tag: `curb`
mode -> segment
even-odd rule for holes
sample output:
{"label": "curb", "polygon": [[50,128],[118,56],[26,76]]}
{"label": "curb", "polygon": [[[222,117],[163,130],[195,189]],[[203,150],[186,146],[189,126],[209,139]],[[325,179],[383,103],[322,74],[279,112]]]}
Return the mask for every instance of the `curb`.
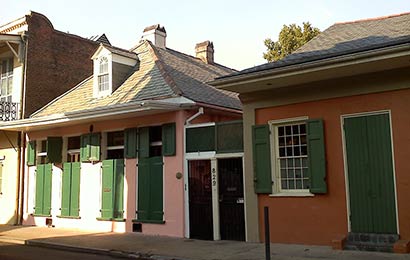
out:
{"label": "curb", "polygon": [[30,240],[27,240],[22,243],[29,246],[34,246],[38,247],[49,248],[59,250],[75,252],[91,254],[104,255],[120,258],[134,259],[145,260],[187,260],[189,259],[184,259],[166,256],[156,255],[149,255],[136,252],[127,252],[118,250],[110,249],[106,249],[87,247],[75,246],[69,245],[50,242]]}
{"label": "curb", "polygon": [[12,244],[24,245],[26,244],[26,240],[22,239],[15,238],[11,237],[4,236],[0,237],[0,242]]}
{"label": "curb", "polygon": [[69,245],[50,242],[39,241],[31,240],[27,240],[25,244],[31,246],[32,246],[55,249],[59,250],[75,252],[91,254],[105,255],[110,256],[125,258],[136,258],[149,259],[142,255],[137,253],[129,252],[121,252],[123,251],[105,249],[88,247],[74,246]]}
{"label": "curb", "polygon": [[69,245],[45,241],[37,240],[22,239],[11,237],[2,236],[4,237],[0,237],[0,242],[14,244],[32,246],[52,249],[82,253],[110,256],[120,258],[132,259],[147,260],[190,260],[186,258],[179,258],[170,256],[156,255],[152,255],[144,254],[136,252],[127,252],[118,250],[110,249],[106,249]]}

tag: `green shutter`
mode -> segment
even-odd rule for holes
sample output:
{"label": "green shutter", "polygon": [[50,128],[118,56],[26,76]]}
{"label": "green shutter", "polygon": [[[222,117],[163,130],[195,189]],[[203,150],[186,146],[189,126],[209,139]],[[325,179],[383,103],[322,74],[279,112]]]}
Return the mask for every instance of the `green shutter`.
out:
{"label": "green shutter", "polygon": [[27,165],[29,166],[31,166],[35,165],[36,161],[36,141],[31,141],[28,143],[27,150]]}
{"label": "green shutter", "polygon": [[186,151],[189,152],[215,151],[215,126],[209,126],[205,127],[201,127],[187,128],[186,131]]}
{"label": "green shutter", "polygon": [[89,150],[90,136],[91,138],[90,134],[86,134],[81,136],[81,143],[80,154],[80,158],[82,162],[87,162],[90,155]]}
{"label": "green shutter", "polygon": [[102,163],[102,193],[101,218],[105,219],[109,219],[113,218],[114,214],[114,196],[113,198],[114,190],[114,160],[104,160]]}
{"label": "green shutter", "polygon": [[139,128],[138,133],[139,136],[138,141],[138,146],[139,146],[138,150],[138,154],[139,158],[148,158],[149,156],[149,145],[150,147],[149,138],[149,127],[142,127],[144,128]]}
{"label": "green shutter", "polygon": [[79,215],[79,206],[80,200],[79,202],[80,188],[80,183],[81,163],[79,162],[73,162],[71,167],[71,184],[70,205],[70,216],[74,217],[78,217]]}
{"label": "green shutter", "polygon": [[62,161],[62,144],[63,140],[62,137],[48,137],[47,140],[47,154],[48,162],[53,163],[61,163]]}
{"label": "green shutter", "polygon": [[308,161],[308,168],[310,184],[310,193],[327,193],[326,176],[326,161],[325,152],[324,133],[323,120],[319,119],[313,119],[307,121],[307,127]]}
{"label": "green shutter", "polygon": [[164,124],[162,127],[162,141],[163,155],[166,156],[174,156],[176,153],[176,124],[174,123],[170,123],[168,124]]}
{"label": "green shutter", "polygon": [[125,129],[124,133],[125,137],[124,157],[128,159],[131,158],[136,158],[137,154],[138,143],[137,128],[131,128],[129,129]]}
{"label": "green shutter", "polygon": [[43,211],[43,215],[51,215],[51,206],[52,186],[52,164],[47,164],[45,165],[44,178],[44,186]]}
{"label": "green shutter", "polygon": [[114,218],[123,218],[123,212],[124,190],[124,159],[115,159],[114,162],[114,168],[115,170],[114,175],[115,181],[114,188],[115,186],[114,209]]}
{"label": "green shutter", "polygon": [[52,164],[37,165],[36,178],[36,185],[35,214],[38,215],[47,215],[47,216],[51,214],[51,202],[52,180]]}
{"label": "green shutter", "polygon": [[150,160],[150,199],[150,215],[149,219],[156,221],[163,221],[163,157],[151,157]]}
{"label": "green shutter", "polygon": [[253,157],[254,171],[255,193],[272,193],[272,179],[271,164],[270,141],[270,131],[268,125],[257,125],[252,127],[253,147]]}
{"label": "green shutter", "polygon": [[81,135],[81,140],[80,157],[82,162],[95,161],[100,161],[100,141],[101,137],[100,133],[95,133],[91,134]]}
{"label": "green shutter", "polygon": [[139,221],[144,222],[163,223],[163,157],[159,156],[160,157],[154,157],[142,159],[139,159],[138,166],[138,217],[137,215]]}
{"label": "green shutter", "polygon": [[70,214],[70,207],[71,187],[72,166],[72,164],[70,163],[64,163],[63,165],[62,186],[62,193],[61,212],[61,216],[69,216]]}
{"label": "green shutter", "polygon": [[90,139],[90,155],[89,160],[92,161],[100,161],[100,143],[101,137],[100,133],[92,133]]}
{"label": "green shutter", "polygon": [[35,202],[35,212],[33,212],[37,215],[42,215],[44,206],[43,204],[44,190],[44,183],[45,169],[45,165],[37,165],[36,172],[36,183]]}
{"label": "green shutter", "polygon": [[137,216],[138,220],[148,220],[149,218],[150,204],[150,172],[149,168],[150,161],[147,157],[143,159],[139,159],[138,162],[138,201],[137,206],[138,204]]}

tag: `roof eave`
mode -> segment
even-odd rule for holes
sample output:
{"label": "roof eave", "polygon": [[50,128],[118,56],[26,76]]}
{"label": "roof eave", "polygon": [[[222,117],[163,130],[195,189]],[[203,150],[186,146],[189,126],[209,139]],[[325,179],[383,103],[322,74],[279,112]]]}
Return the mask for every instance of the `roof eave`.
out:
{"label": "roof eave", "polygon": [[27,131],[44,129],[69,125],[90,121],[123,117],[128,117],[132,115],[136,116],[149,113],[156,113],[184,109],[195,106],[195,102],[190,101],[182,103],[180,102],[170,102],[159,100],[160,101],[153,100],[149,100],[114,107],[112,106],[106,107],[99,109],[85,110],[45,116],[5,122],[0,124],[0,130],[19,131]]}
{"label": "roof eave", "polygon": [[[396,67],[410,66],[409,58],[410,54],[410,43],[400,45],[382,48],[381,49],[366,51],[339,56],[277,68],[257,71],[245,74],[236,75],[220,78],[208,83],[218,88],[240,93],[244,93],[283,87],[290,85],[300,84],[343,76],[350,76],[365,73],[373,72],[384,69],[392,69]],[[395,63],[390,62],[386,63],[387,60],[395,60]],[[370,64],[377,64],[380,66],[366,66]]]}

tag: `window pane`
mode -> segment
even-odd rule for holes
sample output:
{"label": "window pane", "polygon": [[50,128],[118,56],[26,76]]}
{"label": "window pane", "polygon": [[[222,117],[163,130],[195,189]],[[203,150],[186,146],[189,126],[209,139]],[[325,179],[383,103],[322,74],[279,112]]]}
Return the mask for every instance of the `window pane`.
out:
{"label": "window pane", "polygon": [[279,137],[284,136],[284,127],[278,127],[278,135]]}
{"label": "window pane", "polygon": [[285,149],[287,148],[279,148],[279,155],[280,157],[284,157],[285,155]]}
{"label": "window pane", "polygon": [[289,180],[288,183],[288,189],[295,189],[295,181],[293,180]]}
{"label": "window pane", "polygon": [[68,137],[67,148],[69,150],[76,149],[80,149],[81,143],[80,136],[76,136],[72,137]]}
{"label": "window pane", "polygon": [[291,126],[287,126],[285,127],[286,133],[286,135],[291,135]]}
{"label": "window pane", "polygon": [[[124,145],[124,131],[117,131],[115,132],[108,132],[107,135],[107,146],[120,146]],[[115,159],[114,157],[113,159]]]}
{"label": "window pane", "polygon": [[281,147],[285,146],[285,138],[283,137],[279,137],[279,146]]}
{"label": "window pane", "polygon": [[303,184],[302,181],[303,180],[296,180],[296,189],[302,189],[303,187],[303,185],[301,184]]}
{"label": "window pane", "polygon": [[287,178],[287,173],[286,169],[281,169],[281,178]]}
{"label": "window pane", "polygon": [[284,189],[288,189],[287,181],[286,180],[282,180],[281,183],[281,188]]}

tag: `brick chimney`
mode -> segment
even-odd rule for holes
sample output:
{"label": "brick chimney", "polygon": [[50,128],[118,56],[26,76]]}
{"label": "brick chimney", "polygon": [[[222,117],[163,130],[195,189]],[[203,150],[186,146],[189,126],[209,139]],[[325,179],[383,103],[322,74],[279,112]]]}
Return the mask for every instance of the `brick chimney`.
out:
{"label": "brick chimney", "polygon": [[148,40],[152,42],[157,47],[165,49],[166,47],[166,32],[165,28],[160,26],[160,24],[156,24],[145,28],[143,32],[143,35],[141,40]]}
{"label": "brick chimney", "polygon": [[203,41],[205,42],[197,43],[195,47],[196,57],[200,59],[204,62],[208,64],[210,64],[214,63],[214,47],[212,42],[208,41]]}

